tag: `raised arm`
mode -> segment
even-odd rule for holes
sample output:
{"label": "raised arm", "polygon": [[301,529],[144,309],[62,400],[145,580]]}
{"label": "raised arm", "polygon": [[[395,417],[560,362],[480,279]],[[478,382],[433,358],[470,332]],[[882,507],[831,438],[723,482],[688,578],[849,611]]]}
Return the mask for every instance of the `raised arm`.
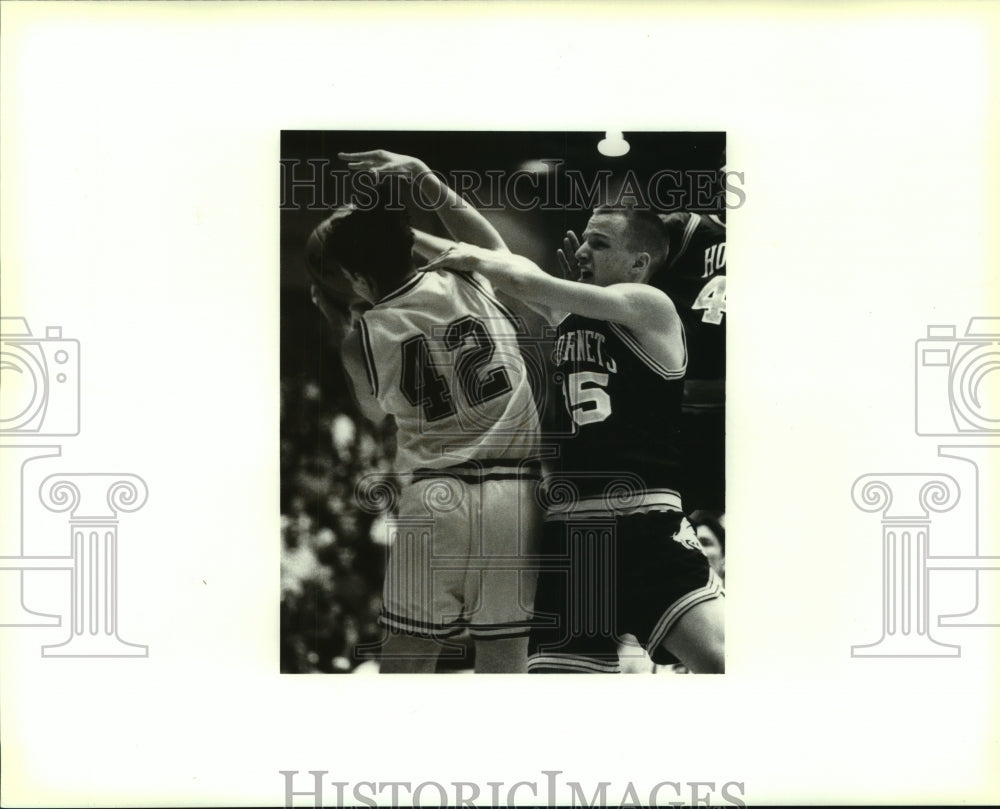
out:
{"label": "raised arm", "polygon": [[413,184],[413,192],[420,195],[422,202],[432,206],[439,219],[455,240],[494,250],[507,250],[506,246],[498,232],[480,212],[466,202],[436,175],[432,173],[426,164],[417,158],[381,150],[350,153],[339,153],[338,157],[346,162],[351,170],[370,171],[377,175],[397,173]]}
{"label": "raised arm", "polygon": [[440,255],[444,252],[456,246],[456,242],[450,239],[433,235],[417,229],[413,227],[414,241],[414,250],[424,261],[428,261]]}
{"label": "raised arm", "polygon": [[[534,323],[530,328],[540,328],[543,323],[552,324],[558,322],[558,318],[554,317],[549,307],[536,302],[517,299],[506,293],[502,289],[494,288],[494,291],[505,305],[519,315],[529,324]],[[414,238],[414,251],[426,262],[433,260],[448,250],[457,247],[458,243],[449,239],[431,235],[413,228]],[[542,322],[537,322],[540,316]]]}
{"label": "raised arm", "polygon": [[487,250],[464,244],[455,247],[430,262],[422,269],[431,270],[441,267],[481,273],[491,281],[495,288],[521,300],[531,300],[556,310],[567,311],[586,317],[618,323],[627,327],[642,341],[656,344],[669,367],[682,367],[686,361],[682,325],[673,303],[664,292],[644,284],[623,283],[602,287],[554,277],[544,272],[528,259],[508,253]]}

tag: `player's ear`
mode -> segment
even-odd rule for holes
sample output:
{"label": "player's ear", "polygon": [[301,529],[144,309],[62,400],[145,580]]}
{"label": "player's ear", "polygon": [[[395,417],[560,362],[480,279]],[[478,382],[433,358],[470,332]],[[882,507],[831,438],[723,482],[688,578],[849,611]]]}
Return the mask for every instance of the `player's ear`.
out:
{"label": "player's ear", "polygon": [[639,252],[635,257],[633,265],[631,269],[631,274],[636,280],[643,279],[648,275],[652,260],[651,255],[647,252]]}

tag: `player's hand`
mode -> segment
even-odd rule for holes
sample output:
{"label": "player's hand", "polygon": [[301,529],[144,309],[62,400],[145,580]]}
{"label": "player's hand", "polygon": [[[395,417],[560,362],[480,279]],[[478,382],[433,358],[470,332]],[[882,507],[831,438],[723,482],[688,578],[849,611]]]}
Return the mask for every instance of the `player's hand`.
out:
{"label": "player's hand", "polygon": [[351,153],[343,152],[338,153],[338,158],[346,162],[349,169],[356,171],[364,171],[371,172],[377,179],[380,174],[399,174],[410,180],[422,173],[429,172],[427,165],[417,158],[405,155],[393,153],[382,149]]}
{"label": "player's hand", "polygon": [[560,269],[564,278],[567,280],[575,281],[579,280],[580,272],[574,255],[580,246],[580,241],[574,231],[568,230],[563,239],[563,247],[557,250],[557,256]]}
{"label": "player's hand", "polygon": [[464,272],[481,272],[489,267],[497,255],[495,251],[490,250],[465,243],[458,243],[429,261],[423,266],[418,268],[418,271],[431,271],[439,269],[449,269]]}

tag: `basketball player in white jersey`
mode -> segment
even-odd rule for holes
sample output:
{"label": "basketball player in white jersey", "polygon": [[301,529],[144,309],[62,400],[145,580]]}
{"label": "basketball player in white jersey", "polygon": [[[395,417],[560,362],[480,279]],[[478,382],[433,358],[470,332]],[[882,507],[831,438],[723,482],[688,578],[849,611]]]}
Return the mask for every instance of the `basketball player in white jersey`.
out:
{"label": "basketball player in white jersey", "polygon": [[[306,248],[315,277],[343,273],[356,296],[370,304],[343,341],[343,360],[363,415],[377,423],[391,415],[397,427],[396,471],[404,480],[386,574],[380,622],[389,630],[380,665],[381,672],[433,672],[443,642],[467,629],[476,645],[476,672],[524,672],[535,583],[535,556],[541,517],[534,492],[540,473],[538,458],[538,418],[527,371],[518,348],[516,319],[496,298],[488,281],[474,273],[416,272],[412,256],[414,237],[405,214],[378,203],[369,207],[343,206],[316,228]],[[434,199],[446,199],[438,215],[455,238],[471,239],[495,249],[507,249],[491,225],[430,173],[419,160],[381,151],[341,155],[353,170],[395,171],[441,188],[420,188]]]}
{"label": "basketball player in white jersey", "polygon": [[670,297],[646,283],[665,261],[670,247],[659,218],[647,211],[604,208],[595,211],[571,257],[580,282],[551,277],[526,258],[461,244],[426,264],[427,271],[448,268],[486,276],[499,291],[549,309],[558,329],[554,360],[563,383],[566,423],[553,482],[563,496],[548,509],[528,664],[529,672],[618,673],[618,641],[625,633],[635,635],[656,663],[677,658],[694,672],[724,672],[724,634],[721,581],[711,569],[683,512],[677,434],[687,357],[683,325]]}

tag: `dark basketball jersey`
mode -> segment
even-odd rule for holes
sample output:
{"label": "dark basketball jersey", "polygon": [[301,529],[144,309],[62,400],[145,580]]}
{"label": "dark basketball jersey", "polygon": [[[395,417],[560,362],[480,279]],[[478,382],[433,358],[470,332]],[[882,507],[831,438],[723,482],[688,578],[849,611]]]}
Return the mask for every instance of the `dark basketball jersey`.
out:
{"label": "dark basketball jersey", "polygon": [[651,357],[627,328],[618,324],[569,314],[559,325],[553,358],[562,387],[564,406],[556,480],[567,483],[583,498],[615,498],[630,491],[645,493],[637,499],[625,497],[612,509],[621,513],[664,505],[680,510],[676,435],[683,389],[684,368],[666,368]]}
{"label": "dark basketball jersey", "polygon": [[[689,357],[687,375],[689,389],[705,382],[724,382],[726,366],[726,226],[718,217],[679,212],[661,216],[670,235],[670,252],[667,266],[649,282],[669,295],[682,319],[687,337]],[[715,389],[721,394],[723,389],[720,383]]]}

